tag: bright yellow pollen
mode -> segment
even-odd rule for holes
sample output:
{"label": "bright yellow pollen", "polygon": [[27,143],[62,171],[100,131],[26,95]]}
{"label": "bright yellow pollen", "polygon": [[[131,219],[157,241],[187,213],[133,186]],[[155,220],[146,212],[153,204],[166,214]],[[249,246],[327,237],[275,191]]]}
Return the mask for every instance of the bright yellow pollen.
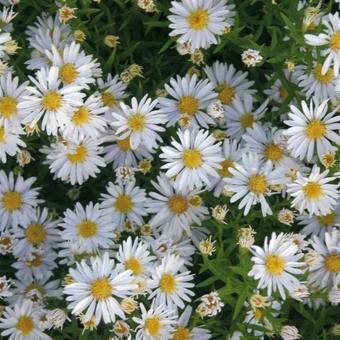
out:
{"label": "bright yellow pollen", "polygon": [[88,152],[87,151],[86,147],[81,145],[82,146],[77,146],[76,151],[73,153],[69,153],[68,152],[67,157],[71,163],[75,164],[79,163],[83,163],[86,160]]}
{"label": "bright yellow pollen", "polygon": [[285,267],[285,263],[284,259],[280,256],[276,255],[270,255],[266,258],[265,265],[267,270],[270,274],[274,276],[279,275],[283,273]]}
{"label": "bright yellow pollen", "polygon": [[241,125],[244,129],[252,127],[255,121],[254,116],[250,113],[245,113],[240,117],[240,121]]}
{"label": "bright yellow pollen", "polygon": [[320,184],[316,182],[311,181],[304,185],[302,189],[307,199],[310,200],[318,199],[322,196],[323,192],[322,188]]}
{"label": "bright yellow pollen", "polygon": [[10,192],[5,192],[2,199],[3,206],[5,210],[12,212],[16,210],[21,208],[22,204],[22,197],[20,193],[13,191],[8,191]]}
{"label": "bright yellow pollen", "polygon": [[160,281],[160,288],[162,292],[167,293],[173,293],[176,289],[176,281],[173,275],[169,274],[163,274]]}
{"label": "bright yellow pollen", "polygon": [[114,202],[114,207],[121,213],[127,213],[131,211],[133,207],[133,203],[131,197],[127,195],[122,194],[118,196],[115,203]]}
{"label": "bright yellow pollen", "polygon": [[108,279],[106,278],[99,278],[101,279],[97,279],[91,283],[91,288],[90,286],[91,293],[96,300],[100,300],[109,298],[112,294],[113,290],[111,285]]}
{"label": "bright yellow pollen", "polygon": [[318,219],[321,224],[325,226],[330,226],[335,224],[336,220],[336,214],[337,213],[333,212],[326,215],[320,216],[318,216]]}
{"label": "bright yellow pollen", "polygon": [[279,146],[273,143],[270,143],[266,145],[264,149],[264,155],[267,160],[272,160],[270,161],[276,162],[281,160],[284,154],[284,153],[283,149]]}
{"label": "bright yellow pollen", "polygon": [[75,67],[72,64],[68,63],[61,67],[59,76],[64,83],[69,84],[73,82],[74,82],[78,75],[79,74]]}
{"label": "bright yellow pollen", "polygon": [[117,101],[115,97],[109,92],[105,92],[101,94],[102,100],[105,106],[112,108],[113,107],[116,105],[117,105]]}
{"label": "bright yellow pollen", "polygon": [[48,111],[54,111],[58,110],[61,106],[61,95],[56,91],[50,91],[43,97],[42,102],[42,107]]}
{"label": "bright yellow pollen", "polygon": [[192,11],[188,17],[187,18],[188,23],[191,29],[196,30],[201,30],[207,27],[208,26],[209,18],[209,14],[207,10],[203,9],[199,9]]}
{"label": "bright yellow pollen", "polygon": [[228,159],[227,158],[219,164],[223,167],[219,170],[219,174],[223,177],[231,177],[232,175],[229,170],[229,168],[233,168],[235,167],[234,162]]}
{"label": "bright yellow pollen", "polygon": [[317,80],[321,83],[323,84],[327,84],[331,83],[334,77],[333,69],[331,68],[329,68],[326,74],[322,75],[321,70],[322,70],[322,66],[321,64],[317,64],[314,69],[314,75]]}
{"label": "bright yellow pollen", "polygon": [[130,137],[128,137],[126,138],[121,140],[117,140],[117,144],[119,148],[123,151],[128,152],[126,151],[130,151],[132,150],[131,148],[130,141]]}
{"label": "bright yellow pollen", "polygon": [[41,264],[42,260],[40,255],[36,253],[31,254],[33,255],[33,259],[27,262],[27,265],[30,267],[37,267]]}
{"label": "bright yellow pollen", "polygon": [[0,116],[2,116],[5,118],[9,118],[13,115],[17,113],[17,103],[14,97],[7,96],[0,99]]}
{"label": "bright yellow pollen", "polygon": [[32,331],[34,327],[34,323],[32,318],[28,316],[20,316],[16,324],[16,329],[19,330],[24,337],[28,336]]}
{"label": "bright yellow pollen", "polygon": [[325,136],[326,132],[326,127],[324,123],[322,121],[318,120],[311,120],[306,127],[306,134],[308,138],[312,140],[319,139],[320,139]]}
{"label": "bright yellow pollen", "polygon": [[83,220],[78,226],[79,234],[84,238],[90,238],[97,234],[97,225],[95,222],[88,220]]}
{"label": "bright yellow pollen", "polygon": [[181,113],[186,114],[193,116],[195,114],[196,114],[199,109],[199,102],[195,97],[191,96],[182,96],[179,101],[177,105],[177,107]]}
{"label": "bright yellow pollen", "polygon": [[168,199],[168,206],[171,212],[177,215],[179,215],[185,213],[188,209],[189,205],[187,199],[184,197],[180,195],[174,195]]}
{"label": "bright yellow pollen", "polygon": [[73,113],[72,120],[73,123],[78,126],[83,125],[90,122],[90,114],[86,107],[82,106],[78,109],[78,110]]}
{"label": "bright yellow pollen", "polygon": [[285,100],[288,98],[289,94],[285,87],[281,86],[279,89],[279,94],[282,99]]}
{"label": "bright yellow pollen", "polygon": [[190,338],[190,330],[186,328],[182,327],[178,327],[173,334],[172,340],[189,340]]}
{"label": "bright yellow pollen", "polygon": [[133,257],[132,257],[128,259],[125,264],[125,268],[128,269],[132,270],[132,271],[134,275],[138,275],[142,273],[143,269],[143,268],[139,260]]}
{"label": "bright yellow pollen", "polygon": [[130,129],[134,132],[141,132],[144,130],[146,121],[144,115],[137,113],[129,117],[128,120],[128,125]]}
{"label": "bright yellow pollen", "polygon": [[259,321],[262,317],[263,316],[263,312],[261,310],[257,309],[254,311],[254,316],[255,320]]}
{"label": "bright yellow pollen", "polygon": [[219,84],[221,85],[217,86],[216,90],[218,93],[218,99],[225,105],[230,105],[233,100],[235,96],[235,89],[229,85],[227,84]]}
{"label": "bright yellow pollen", "polygon": [[328,271],[334,273],[339,273],[340,271],[340,254],[332,254],[327,257],[325,261],[325,266]]}
{"label": "bright yellow pollen", "polygon": [[336,51],[340,50],[340,30],[336,31],[331,37],[330,42],[330,46],[332,50],[336,50]]}
{"label": "bright yellow pollen", "polygon": [[0,127],[0,141],[1,143],[5,142],[5,129],[2,127]]}
{"label": "bright yellow pollen", "polygon": [[257,174],[255,175],[250,176],[248,184],[249,190],[257,195],[260,195],[265,193],[267,189],[268,184],[266,179],[265,176]]}
{"label": "bright yellow pollen", "polygon": [[185,167],[192,169],[200,167],[203,164],[201,152],[195,149],[187,149],[183,151],[182,160]]}
{"label": "bright yellow pollen", "polygon": [[46,236],[46,232],[42,224],[32,223],[26,228],[25,233],[25,237],[29,243],[30,242],[33,245],[37,246],[39,245],[45,240]]}
{"label": "bright yellow pollen", "polygon": [[154,316],[150,318],[148,318],[145,322],[145,328],[148,332],[150,336],[157,336],[159,333],[161,329],[161,323],[158,317]]}

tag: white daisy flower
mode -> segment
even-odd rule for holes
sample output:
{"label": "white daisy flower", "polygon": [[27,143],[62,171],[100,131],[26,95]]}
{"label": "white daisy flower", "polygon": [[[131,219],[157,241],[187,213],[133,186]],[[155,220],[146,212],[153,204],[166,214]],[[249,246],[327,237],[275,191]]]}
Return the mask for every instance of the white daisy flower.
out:
{"label": "white daisy flower", "polygon": [[1,333],[2,336],[7,337],[11,340],[13,339],[24,340],[50,340],[51,338],[47,335],[43,333],[38,321],[37,314],[38,311],[31,301],[26,300],[22,300],[13,306],[6,306],[1,319],[0,320],[0,328],[4,329]]}
{"label": "white daisy flower", "polygon": [[324,31],[318,35],[309,34],[305,34],[305,39],[306,43],[312,46],[321,46],[322,50],[321,51],[322,55],[326,57],[321,70],[321,74],[325,75],[329,69],[332,64],[333,66],[334,74],[336,77],[339,73],[340,67],[340,24],[339,11],[334,14],[329,14],[328,16],[324,16],[322,22],[325,27]]}
{"label": "white daisy flower", "polygon": [[182,236],[184,230],[190,233],[190,224],[196,224],[201,225],[201,221],[207,217],[209,213],[207,208],[202,205],[202,201],[198,195],[198,191],[182,190],[176,190],[171,182],[163,172],[161,175],[157,177],[157,182],[151,181],[151,182],[158,192],[150,192],[151,199],[147,203],[147,211],[154,215],[149,222],[154,227],[162,227],[162,230],[173,236],[180,237]]}
{"label": "white daisy flower", "polygon": [[22,102],[24,96],[28,93],[26,89],[29,82],[25,82],[19,85],[19,78],[13,76],[11,72],[9,72],[4,75],[0,75],[0,124],[5,126],[9,123],[13,125],[17,126],[21,123],[23,118],[25,114],[24,110],[20,108],[18,104]]}
{"label": "white daisy flower", "polygon": [[131,270],[134,276],[143,276],[150,275],[153,269],[155,257],[151,255],[149,249],[148,245],[144,243],[136,238],[133,242],[131,237],[130,237],[120,245],[118,252],[116,256],[117,260],[121,263],[126,270]]}
{"label": "white daisy flower", "polygon": [[29,78],[35,87],[29,85],[26,89],[30,92],[30,96],[23,96],[24,100],[18,104],[18,108],[21,109],[25,117],[23,121],[24,124],[28,123],[35,125],[42,116],[42,129],[46,131],[49,135],[57,135],[58,129],[64,126],[68,121],[67,117],[74,111],[75,107],[82,105],[82,99],[86,94],[81,93],[82,87],[80,86],[70,84],[60,87],[61,81],[58,79],[59,69],[53,66],[50,68],[43,68],[36,73],[36,78],[29,76]]}
{"label": "white daisy flower", "polygon": [[177,255],[168,255],[162,259],[161,264],[156,267],[155,268],[150,281],[150,286],[153,290],[148,299],[155,299],[155,303],[158,305],[165,305],[171,309],[176,309],[178,306],[181,310],[185,308],[185,303],[182,301],[189,302],[194,294],[190,289],[194,288],[194,283],[189,282],[193,280],[193,275],[188,271],[182,272],[184,261]]}
{"label": "white daisy flower", "polygon": [[315,263],[309,267],[309,280],[310,284],[315,284],[321,288],[332,288],[340,279],[340,234],[339,230],[335,229],[330,233],[326,232],[324,241],[322,242],[318,237],[314,236],[311,241],[311,244],[314,250],[321,256],[320,260]]}
{"label": "white daisy flower", "polygon": [[60,239],[59,238],[59,231],[57,227],[59,220],[52,220],[48,215],[48,209],[46,208],[41,209],[37,208],[34,212],[34,217],[29,223],[20,225],[12,229],[12,231],[14,238],[14,244],[13,253],[16,257],[20,257],[28,255],[32,253],[36,248],[43,247],[48,247],[55,248]]}
{"label": "white daisy flower", "polygon": [[283,133],[288,137],[288,148],[294,157],[298,157],[302,160],[306,157],[307,161],[311,161],[314,155],[314,150],[316,149],[319,159],[322,159],[322,156],[328,152],[335,152],[336,148],[330,143],[333,142],[340,145],[340,135],[335,131],[340,129],[340,115],[335,116],[336,110],[328,113],[328,100],[325,101],[320,104],[315,100],[311,100],[308,108],[306,101],[301,101],[302,111],[292,105],[290,106],[291,112],[288,114],[290,119],[285,121],[285,124],[290,127]]}
{"label": "white daisy flower", "polygon": [[280,167],[273,169],[272,161],[262,162],[257,154],[249,152],[249,153],[242,153],[242,163],[235,164],[235,168],[229,166],[229,170],[233,177],[225,177],[224,180],[226,183],[226,189],[234,193],[230,200],[231,203],[242,199],[238,206],[239,210],[244,208],[244,215],[248,214],[251,207],[259,203],[261,204],[261,209],[263,216],[270,215],[272,214],[272,210],[268,204],[265,197],[270,195],[271,186],[280,185],[285,184],[284,172],[284,168]]}
{"label": "white daisy flower", "polygon": [[241,98],[245,95],[250,95],[255,93],[256,91],[250,88],[254,83],[254,81],[249,81],[247,77],[248,77],[248,72],[237,71],[234,65],[230,64],[230,65],[216,61],[210,66],[205,67],[204,70],[207,75],[209,80],[214,84],[215,90],[218,94],[218,98],[224,106],[228,106],[232,104],[236,96]]}
{"label": "white daisy flower", "polygon": [[7,159],[7,155],[10,156],[14,156],[20,152],[20,147],[26,147],[26,144],[20,139],[20,135],[24,135],[25,133],[23,129],[22,129],[20,125],[15,126],[9,125],[2,125],[0,122],[0,162],[6,163]]}
{"label": "white daisy flower", "polygon": [[208,48],[210,45],[218,43],[218,35],[222,35],[225,29],[230,23],[227,22],[227,17],[229,13],[229,8],[226,6],[227,0],[210,0],[206,1],[202,0],[198,0],[194,2],[187,0],[180,1],[172,1],[170,11],[172,15],[167,16],[171,23],[169,26],[172,30],[169,35],[172,36],[179,36],[178,43],[190,43],[192,51],[202,48]]}
{"label": "white daisy flower", "polygon": [[8,53],[7,52],[7,48],[6,43],[10,42],[12,39],[12,37],[10,33],[6,32],[0,32],[0,58],[3,59],[8,59],[9,57]]}
{"label": "white daisy flower", "polygon": [[133,282],[132,272],[129,270],[121,271],[109,257],[107,252],[101,257],[91,258],[89,266],[84,259],[80,264],[78,262],[76,269],[70,269],[70,274],[73,280],[73,283],[66,285],[63,294],[68,295],[65,300],[69,302],[68,308],[72,310],[72,314],[77,315],[84,312],[84,318],[85,322],[91,320],[92,317],[95,317],[95,324],[98,325],[102,319],[106,323],[114,323],[116,319],[116,315],[122,319],[126,318],[117,298],[125,298],[131,295],[131,291],[137,287]]}
{"label": "white daisy flower", "polygon": [[76,140],[89,136],[93,138],[99,138],[105,130],[107,124],[103,116],[103,115],[107,110],[107,108],[102,106],[102,102],[100,97],[96,92],[87,98],[80,107],[75,108],[69,116],[66,125],[62,129],[62,133],[65,138]]}
{"label": "white daisy flower", "polygon": [[0,172],[0,226],[2,229],[9,226],[14,227],[18,225],[26,225],[35,218],[35,207],[43,201],[38,199],[38,192],[40,188],[31,188],[36,179],[35,177],[31,177],[25,180],[20,174],[15,178],[11,171],[8,176],[2,169]]}
{"label": "white daisy flower", "polygon": [[74,85],[79,85],[85,88],[88,88],[88,84],[95,83],[95,78],[93,77],[101,76],[101,70],[97,61],[92,55],[87,55],[81,50],[81,46],[73,41],[72,43],[65,46],[61,53],[53,44],[51,47],[51,53],[48,49],[45,52],[50,61],[53,66],[58,67],[59,71],[59,78],[63,83],[65,85],[73,84]]}
{"label": "white daisy flower", "polygon": [[303,176],[299,172],[297,179],[292,183],[287,184],[287,192],[293,197],[292,206],[296,208],[301,214],[305,209],[311,215],[313,214],[318,216],[322,215],[326,215],[332,212],[336,205],[339,197],[339,193],[337,189],[340,185],[328,183],[336,179],[336,177],[326,177],[329,171],[327,170],[321,173],[320,172],[320,167],[314,166],[308,177]]}
{"label": "white daisy flower", "polygon": [[176,190],[182,190],[200,188],[204,185],[210,186],[213,178],[219,178],[218,170],[221,168],[220,162],[222,162],[220,143],[216,143],[215,138],[207,131],[201,130],[197,131],[193,130],[187,130],[183,131],[179,130],[177,134],[179,141],[178,143],[173,137],[171,141],[171,146],[166,146],[161,148],[162,152],[159,157],[166,163],[160,169],[167,169],[166,174],[169,178],[176,176],[174,186]]}
{"label": "white daisy flower", "polygon": [[297,79],[298,85],[307,98],[313,97],[317,100],[322,101],[329,99],[334,102],[338,99],[340,95],[336,91],[337,77],[334,76],[333,68],[329,68],[325,74],[321,74],[322,64],[314,63],[312,71],[308,73],[308,67],[305,65],[301,65],[297,66],[294,72]]}
{"label": "white daisy flower", "polygon": [[73,185],[77,183],[81,185],[91,177],[96,177],[100,171],[100,167],[105,167],[106,165],[103,158],[99,155],[101,152],[101,148],[98,144],[99,141],[89,137],[85,137],[84,139],[76,141],[60,141],[52,144],[49,151],[46,156],[50,171],[55,174],[56,177],[61,179],[64,181],[69,182]]}
{"label": "white daisy flower", "polygon": [[83,252],[94,253],[99,249],[105,249],[113,246],[113,226],[109,217],[104,215],[103,211],[100,210],[100,204],[94,204],[91,202],[84,207],[77,201],[74,211],[67,209],[64,215],[63,221],[59,224],[63,229],[60,233],[61,238],[66,241],[69,241],[73,243],[81,243]]}
{"label": "white daisy flower", "polygon": [[157,133],[165,131],[165,127],[160,126],[166,123],[165,115],[154,109],[157,104],[157,100],[152,101],[146,94],[138,104],[137,98],[132,98],[131,103],[131,107],[122,103],[120,105],[122,110],[121,113],[112,113],[114,119],[110,125],[116,130],[117,139],[123,140],[129,137],[130,141],[130,145],[133,150],[138,148],[141,144],[146,147],[149,151],[158,147],[158,142],[162,142],[162,138]]}
{"label": "white daisy flower", "polygon": [[129,183],[125,186],[121,185],[116,185],[110,182],[106,188],[108,194],[101,194],[101,206],[104,214],[110,215],[111,221],[119,232],[124,229],[124,223],[127,219],[130,223],[135,223],[141,226],[144,222],[142,217],[147,215],[145,210],[146,198],[145,190],[138,187],[134,181]]}
{"label": "white daisy flower", "polygon": [[241,98],[236,95],[233,104],[225,108],[225,117],[227,129],[227,134],[230,138],[235,139],[239,141],[244,133],[245,133],[247,128],[253,128],[254,126],[265,113],[267,109],[268,99],[260,106],[254,111],[253,105],[255,101],[251,95],[246,94]]}
{"label": "white daisy flower", "polygon": [[184,77],[177,76],[177,79],[171,78],[170,81],[170,85],[166,84],[165,88],[172,98],[166,98],[162,97],[158,98],[159,104],[160,112],[166,114],[168,122],[167,126],[174,126],[179,121],[181,117],[187,117],[194,127],[201,126],[207,129],[209,124],[215,124],[214,120],[206,113],[204,112],[210,104],[217,98],[217,94],[215,93],[213,84],[208,80],[198,80],[195,73],[192,77],[188,74]]}
{"label": "white daisy flower", "polygon": [[209,330],[200,327],[196,327],[192,328],[188,327],[189,322],[192,312],[192,308],[191,306],[187,306],[181,315],[178,320],[178,323],[175,328],[170,338],[172,340],[186,339],[188,340],[192,339],[193,340],[208,340],[212,338],[212,336]]}
{"label": "white daisy flower", "polygon": [[103,150],[104,158],[107,163],[113,162],[113,168],[117,169],[119,167],[123,165],[127,166],[138,167],[138,160],[146,159],[150,160],[154,159],[152,154],[157,150],[148,151],[146,147],[141,143],[138,148],[133,150],[131,147],[130,137],[123,139],[119,139],[114,135],[114,131],[109,130],[110,134],[104,135],[102,138],[104,143],[109,143],[103,146]]}
{"label": "white daisy flower", "polygon": [[168,308],[164,305],[158,305],[153,302],[149,310],[147,310],[142,303],[140,304],[141,318],[133,317],[133,321],[137,323],[136,332],[136,340],[154,340],[169,339],[174,326],[177,322],[177,314],[172,310]]}
{"label": "white daisy flower", "polygon": [[292,243],[288,243],[286,236],[282,233],[277,235],[273,232],[269,241],[266,235],[263,248],[253,245],[251,249],[253,255],[252,260],[254,264],[248,275],[259,281],[257,288],[262,289],[267,288],[267,296],[271,296],[272,292],[278,291],[283,299],[286,299],[286,295],[285,291],[292,292],[302,283],[295,276],[303,273],[303,269],[299,269],[305,265],[301,260],[304,254],[298,251],[298,247]]}

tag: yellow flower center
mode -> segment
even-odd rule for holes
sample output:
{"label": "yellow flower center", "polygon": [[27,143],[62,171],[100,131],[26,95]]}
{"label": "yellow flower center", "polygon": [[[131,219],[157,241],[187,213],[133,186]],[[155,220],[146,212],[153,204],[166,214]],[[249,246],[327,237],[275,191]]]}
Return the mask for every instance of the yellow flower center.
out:
{"label": "yellow flower center", "polygon": [[113,107],[116,105],[117,105],[117,101],[115,97],[109,92],[105,92],[101,94],[102,100],[105,106],[112,108]]}
{"label": "yellow flower center", "polygon": [[265,265],[267,270],[270,274],[275,276],[283,273],[285,266],[285,261],[281,256],[275,255],[270,255],[266,258]]}
{"label": "yellow flower center", "polygon": [[336,214],[337,213],[333,212],[326,215],[320,216],[318,216],[318,218],[319,222],[324,226],[330,226],[335,224],[336,218]]}
{"label": "yellow flower center", "polygon": [[172,293],[176,290],[176,281],[173,275],[169,274],[163,274],[160,281],[160,288],[162,292],[171,294]]}
{"label": "yellow flower center", "polygon": [[75,111],[72,117],[72,121],[75,125],[80,126],[78,125],[83,125],[90,122],[90,114],[86,107],[82,106],[76,111]]}
{"label": "yellow flower center", "polygon": [[32,331],[34,327],[34,323],[32,318],[28,316],[20,316],[16,324],[16,329],[19,330],[24,337],[28,336]]}
{"label": "yellow flower center", "polygon": [[76,147],[76,151],[73,153],[68,153],[67,156],[70,162],[74,164],[81,163],[85,162],[88,153],[86,147],[81,145]]}
{"label": "yellow flower center", "polygon": [[322,196],[323,192],[322,188],[320,184],[316,182],[311,181],[304,185],[302,189],[305,195],[308,200],[313,200],[318,199]]}
{"label": "yellow flower center", "polygon": [[159,335],[161,328],[161,323],[158,317],[154,316],[150,318],[148,318],[145,322],[145,328],[149,334],[151,336],[155,336]]}
{"label": "yellow flower center", "polygon": [[141,132],[144,130],[146,121],[145,120],[145,116],[141,114],[137,113],[133,115],[128,119],[128,125],[133,132]]}
{"label": "yellow flower center", "polygon": [[114,207],[122,214],[127,213],[131,211],[133,207],[133,203],[131,197],[127,195],[122,194],[118,196],[114,204]]}
{"label": "yellow flower center", "polygon": [[208,26],[209,18],[209,14],[207,10],[203,9],[199,9],[192,11],[188,17],[187,18],[188,23],[190,28],[194,30],[201,30],[207,27]]}
{"label": "yellow flower center", "polygon": [[181,113],[191,115],[191,116],[197,113],[197,112],[199,108],[199,100],[192,96],[184,96],[182,97],[181,97],[177,105],[177,107]]}
{"label": "yellow flower center", "polygon": [[117,140],[117,144],[120,149],[125,152],[133,150],[131,148],[130,141],[130,137],[128,137],[126,138],[121,140]]}
{"label": "yellow flower center", "polygon": [[138,275],[142,273],[143,269],[143,268],[139,260],[133,257],[132,257],[128,259],[125,264],[125,268],[128,269],[132,270],[132,271],[134,275]]}
{"label": "yellow flower center", "polygon": [[228,159],[227,158],[219,164],[223,167],[219,170],[219,174],[223,177],[231,177],[232,175],[229,170],[229,168],[233,168],[235,167],[234,162]]}
{"label": "yellow flower center", "polygon": [[64,83],[69,84],[73,82],[74,82],[78,75],[79,74],[76,68],[72,64],[68,63],[61,67],[59,76]]}
{"label": "yellow flower center", "polygon": [[244,129],[252,127],[255,121],[254,116],[250,113],[245,113],[240,117],[240,121],[241,125]]}
{"label": "yellow flower center", "polygon": [[56,91],[50,91],[43,97],[42,102],[42,107],[48,111],[54,111],[58,110],[61,106],[61,95]]}
{"label": "yellow flower center", "polygon": [[218,99],[225,105],[230,105],[233,100],[235,96],[235,89],[229,85],[227,84],[219,84],[221,85],[217,86],[216,90],[218,93]]}
{"label": "yellow flower center", "polygon": [[168,199],[168,206],[171,212],[177,215],[183,214],[183,213],[187,211],[189,206],[188,202],[186,198],[180,195],[174,195]]}
{"label": "yellow flower center", "polygon": [[32,254],[33,258],[29,261],[28,260],[27,265],[30,267],[36,267],[40,266],[40,265],[42,261],[41,256],[39,254],[35,253]]}
{"label": "yellow flower center", "polygon": [[37,283],[38,282],[34,282],[30,284],[25,288],[24,293],[25,296],[29,296],[28,295],[32,290],[36,290],[37,291],[42,295],[46,294],[45,293],[45,292],[44,288]]}
{"label": "yellow flower center", "polygon": [[255,175],[250,176],[248,184],[249,190],[257,195],[260,195],[265,193],[267,189],[268,184],[266,179],[265,176],[257,174]]}
{"label": "yellow flower center", "polygon": [[0,99],[0,115],[1,115],[5,118],[9,118],[17,112],[17,104],[15,98],[8,96],[7,96]]}
{"label": "yellow flower center", "polygon": [[325,136],[326,132],[326,127],[324,123],[321,121],[316,119],[311,121],[310,121],[306,127],[306,134],[308,138],[312,140],[319,139],[320,139]]}
{"label": "yellow flower center", "polygon": [[255,320],[259,321],[262,317],[263,316],[263,312],[261,310],[257,309],[254,311],[254,316]]}
{"label": "yellow flower center", "polygon": [[285,87],[281,86],[279,90],[279,94],[282,99],[285,100],[288,98],[289,94]]}
{"label": "yellow flower center", "polygon": [[197,207],[202,205],[202,198],[198,195],[193,195],[195,196],[191,196],[189,200],[189,204],[192,206]]}
{"label": "yellow flower center", "polygon": [[182,160],[185,167],[192,169],[200,167],[203,164],[201,152],[195,149],[187,149],[183,151]]}
{"label": "yellow flower center", "polygon": [[95,222],[88,220],[83,220],[78,226],[79,234],[84,238],[90,238],[97,234],[97,225]]}
{"label": "yellow flower center", "polygon": [[282,148],[277,145],[273,143],[270,143],[266,145],[264,149],[264,155],[267,160],[272,160],[270,161],[276,162],[281,160],[284,154],[284,152]]}
{"label": "yellow flower center", "polygon": [[329,68],[326,74],[322,75],[321,70],[322,70],[322,66],[321,64],[317,64],[314,69],[314,75],[317,80],[321,83],[323,84],[327,84],[331,83],[334,77],[333,69],[331,68]]}
{"label": "yellow flower center", "polygon": [[325,266],[328,271],[334,273],[339,273],[340,271],[340,254],[332,254],[327,257],[325,261]]}
{"label": "yellow flower center", "polygon": [[173,334],[172,340],[189,340],[190,338],[190,330],[186,328],[182,327],[178,327]]}
{"label": "yellow flower center", "polygon": [[337,31],[331,36],[330,41],[330,45],[331,49],[336,51],[339,50],[340,50],[340,30]]}
{"label": "yellow flower center", "polygon": [[113,290],[110,281],[106,278],[95,279],[91,284],[91,293],[93,297],[97,300],[100,300],[109,298],[112,294]]}
{"label": "yellow flower center", "polygon": [[34,245],[38,246],[39,245],[45,240],[46,234],[45,228],[40,224],[32,223],[26,228],[25,232],[25,236],[28,242],[29,242]]}
{"label": "yellow flower center", "polygon": [[0,141],[1,143],[5,142],[5,129],[2,127],[0,127]]}
{"label": "yellow flower center", "polygon": [[22,204],[22,197],[20,193],[13,191],[8,191],[10,192],[5,192],[2,199],[3,206],[5,210],[12,212],[16,210],[21,208]]}

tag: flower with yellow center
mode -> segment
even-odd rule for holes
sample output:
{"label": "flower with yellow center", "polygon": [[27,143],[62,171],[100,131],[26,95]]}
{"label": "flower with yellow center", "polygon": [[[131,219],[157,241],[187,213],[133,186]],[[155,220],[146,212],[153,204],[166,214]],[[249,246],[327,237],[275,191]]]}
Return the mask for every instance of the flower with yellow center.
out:
{"label": "flower with yellow center", "polygon": [[112,286],[108,278],[98,278],[92,282],[90,288],[92,296],[97,300],[101,300],[106,299],[112,296],[113,290]]}
{"label": "flower with yellow center", "polygon": [[179,110],[182,114],[187,114],[191,116],[193,116],[199,109],[199,103],[198,99],[192,96],[184,96],[180,98],[178,103],[177,106]]}
{"label": "flower with yellow center", "polygon": [[311,200],[316,200],[323,196],[323,191],[321,185],[318,183],[313,181],[309,181],[304,185],[302,189],[305,195],[306,199]]}
{"label": "flower with yellow center", "polygon": [[20,331],[22,335],[22,336],[26,337],[33,331],[34,327],[34,322],[32,317],[30,316],[25,316],[25,315],[19,317],[17,322],[16,325],[16,329]]}
{"label": "flower with yellow center", "polygon": [[309,122],[306,127],[306,134],[309,139],[314,140],[320,139],[325,136],[326,132],[326,125],[322,121],[315,119]]}
{"label": "flower with yellow center", "polygon": [[187,149],[183,151],[182,157],[183,165],[188,168],[193,169],[200,167],[203,163],[202,155],[200,151],[195,149]]}
{"label": "flower with yellow center", "polygon": [[3,194],[2,200],[3,208],[8,211],[11,212],[12,212],[21,208],[22,206],[22,197],[20,193],[15,191],[8,191]]}
{"label": "flower with yellow center", "polygon": [[255,121],[255,119],[252,113],[244,113],[240,118],[240,122],[241,126],[245,129],[247,128],[251,128],[253,125]]}
{"label": "flower with yellow center", "polygon": [[268,143],[264,148],[264,156],[266,160],[269,160],[273,162],[276,162],[281,161],[284,155],[284,150],[278,145],[274,143]]}
{"label": "flower with yellow center", "polygon": [[5,117],[3,118],[8,119],[10,118],[17,113],[17,103],[15,98],[10,96],[6,96],[1,98],[0,99],[0,117]]}
{"label": "flower with yellow center", "polygon": [[101,96],[104,106],[106,106],[110,108],[112,108],[118,104],[118,100],[116,99],[112,93],[108,92],[103,92],[101,95]]}
{"label": "flower with yellow center", "polygon": [[249,190],[255,194],[256,195],[262,195],[266,192],[268,188],[268,184],[267,180],[265,176],[258,174],[256,174],[249,177],[249,183],[248,181]]}
{"label": "flower with yellow center", "polygon": [[318,81],[323,84],[329,84],[333,81],[334,77],[334,73],[332,68],[329,68],[327,72],[324,74],[322,74],[322,65],[320,64],[316,64],[314,68],[314,75],[317,81]]}
{"label": "flower with yellow center", "polygon": [[91,119],[90,114],[88,110],[85,106],[82,106],[74,112],[72,117],[71,120],[75,125],[80,126],[89,123],[90,119]]}
{"label": "flower with yellow center", "polygon": [[88,154],[87,148],[83,145],[78,145],[80,146],[77,146],[74,152],[69,152],[67,155],[68,160],[73,164],[83,163],[86,161]]}
{"label": "flower with yellow center", "polygon": [[143,267],[141,263],[137,258],[133,257],[130,257],[125,263],[125,268],[131,270],[132,270],[133,274],[136,275],[136,276],[141,274],[143,270]]}
{"label": "flower with yellow center", "polygon": [[188,23],[190,28],[197,31],[207,28],[209,21],[209,14],[207,10],[203,9],[198,9],[193,11],[192,11],[187,18]]}
{"label": "flower with yellow center", "polygon": [[179,195],[174,195],[170,197],[168,201],[168,207],[170,211],[174,214],[179,215],[184,213],[188,210],[189,206],[189,204],[187,198],[183,196]]}
{"label": "flower with yellow center", "polygon": [[340,30],[339,30],[334,33],[333,34],[330,39],[330,48],[336,52],[338,52],[340,49]]}
{"label": "flower with yellow center", "polygon": [[270,255],[266,258],[265,265],[268,273],[269,273],[274,276],[281,275],[283,272],[285,268],[285,261],[281,256],[275,255]]}
{"label": "flower with yellow center", "polygon": [[216,91],[218,92],[218,99],[225,105],[230,105],[232,102],[234,98],[236,93],[235,89],[231,86],[227,84],[221,84],[216,87]]}
{"label": "flower with yellow center", "polygon": [[51,90],[44,95],[42,99],[42,103],[41,103],[44,109],[48,111],[56,111],[61,108],[62,100],[60,93],[55,90]]}
{"label": "flower with yellow center", "polygon": [[66,84],[70,84],[74,82],[75,82],[76,78],[78,77],[79,73],[74,65],[70,63],[67,63],[61,67],[59,73],[60,79]]}
{"label": "flower with yellow center", "polygon": [[83,220],[78,226],[79,234],[81,237],[86,238],[90,238],[96,235],[97,233],[97,229],[98,227],[96,223],[92,221],[88,220]]}
{"label": "flower with yellow center", "polygon": [[46,232],[44,226],[40,224],[36,223],[32,223],[26,228],[25,233],[25,237],[29,243],[30,243],[35,246],[38,246],[43,243],[46,238]]}
{"label": "flower with yellow center", "polygon": [[327,256],[325,260],[325,266],[328,271],[332,273],[340,273],[340,254],[331,254]]}
{"label": "flower with yellow center", "polygon": [[119,213],[124,214],[128,213],[132,210],[134,205],[132,199],[129,195],[122,194],[118,196],[114,204],[115,209],[118,210]]}
{"label": "flower with yellow center", "polygon": [[172,336],[171,340],[190,340],[190,330],[188,328],[182,327],[177,327],[174,332]]}
{"label": "flower with yellow center", "polygon": [[144,131],[145,127],[146,120],[144,115],[140,114],[141,113],[137,113],[133,115],[131,115],[128,119],[128,125],[132,132],[140,132]]}
{"label": "flower with yellow center", "polygon": [[161,324],[160,319],[156,316],[155,316],[148,318],[145,322],[145,329],[149,334],[149,335],[154,337],[158,335],[159,335],[161,328]]}
{"label": "flower with yellow center", "polygon": [[335,212],[336,211],[334,211],[330,213],[322,216],[317,216],[317,218],[322,226],[326,227],[334,225],[336,221],[337,215]]}

